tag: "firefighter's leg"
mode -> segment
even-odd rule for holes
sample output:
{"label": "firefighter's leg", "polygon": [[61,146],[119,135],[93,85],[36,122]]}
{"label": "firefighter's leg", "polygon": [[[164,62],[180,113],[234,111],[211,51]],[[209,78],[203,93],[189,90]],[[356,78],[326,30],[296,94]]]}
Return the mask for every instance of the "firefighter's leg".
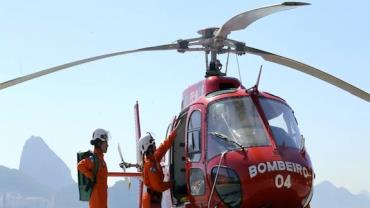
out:
{"label": "firefighter's leg", "polygon": [[144,192],[142,200],[142,208],[151,208],[151,198],[149,193],[145,192]]}

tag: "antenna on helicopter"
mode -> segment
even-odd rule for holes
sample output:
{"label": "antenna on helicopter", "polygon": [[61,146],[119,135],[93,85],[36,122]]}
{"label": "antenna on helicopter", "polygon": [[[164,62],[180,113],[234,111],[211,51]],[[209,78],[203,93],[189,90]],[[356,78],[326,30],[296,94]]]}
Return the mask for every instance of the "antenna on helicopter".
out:
{"label": "antenna on helicopter", "polygon": [[263,65],[261,64],[259,72],[257,79],[256,84],[248,89],[246,90],[248,91],[255,92],[253,93],[258,93],[258,89],[261,76]]}
{"label": "antenna on helicopter", "polygon": [[238,72],[240,83],[242,83],[242,79],[240,71],[240,67],[238,59],[238,55],[236,53],[236,62],[237,64]]}
{"label": "antenna on helicopter", "polygon": [[258,90],[258,88],[259,84],[262,71],[263,67],[263,65],[261,64],[259,72],[256,83],[254,88],[257,90]]}

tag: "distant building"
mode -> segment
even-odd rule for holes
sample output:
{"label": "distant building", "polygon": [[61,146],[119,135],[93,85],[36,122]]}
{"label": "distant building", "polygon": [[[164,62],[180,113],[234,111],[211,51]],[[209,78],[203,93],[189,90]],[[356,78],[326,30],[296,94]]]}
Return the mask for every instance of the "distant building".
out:
{"label": "distant building", "polygon": [[21,195],[17,193],[7,192],[4,193],[0,192],[0,208],[54,208],[54,204],[53,201],[42,197],[24,197]]}
{"label": "distant building", "polygon": [[21,200],[22,196],[20,194],[16,193],[9,192],[5,192],[3,196],[3,204],[4,208],[18,208],[18,202]]}
{"label": "distant building", "polygon": [[4,202],[5,204],[4,195],[4,194],[0,192],[0,208],[5,208]]}
{"label": "distant building", "polygon": [[17,208],[52,208],[50,200],[40,197],[25,197],[20,200],[18,205]]}

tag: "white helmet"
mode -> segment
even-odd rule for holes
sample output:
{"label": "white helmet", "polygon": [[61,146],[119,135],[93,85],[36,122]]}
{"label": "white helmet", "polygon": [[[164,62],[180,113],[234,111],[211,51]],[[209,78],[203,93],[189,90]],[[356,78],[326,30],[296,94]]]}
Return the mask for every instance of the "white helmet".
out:
{"label": "white helmet", "polygon": [[99,128],[97,129],[93,132],[91,143],[91,144],[95,143],[98,139],[99,140],[103,142],[107,142],[109,140],[110,136],[109,132],[108,131],[104,129]]}
{"label": "white helmet", "polygon": [[139,150],[142,156],[148,149],[151,145],[155,144],[155,141],[153,137],[152,137],[150,133],[147,133],[147,134],[139,139],[138,144],[138,152]]}

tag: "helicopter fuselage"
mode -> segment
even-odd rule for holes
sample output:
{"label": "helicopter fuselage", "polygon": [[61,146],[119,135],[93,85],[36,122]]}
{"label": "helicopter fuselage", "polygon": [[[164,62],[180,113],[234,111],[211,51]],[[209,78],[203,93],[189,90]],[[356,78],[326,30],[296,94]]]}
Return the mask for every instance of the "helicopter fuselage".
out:
{"label": "helicopter fuselage", "polygon": [[184,121],[183,126],[179,128],[179,137],[171,150],[170,165],[170,174],[175,183],[172,193],[173,204],[178,205],[183,203],[190,207],[308,207],[312,196],[312,189],[314,174],[309,156],[304,146],[304,140],[300,133],[292,110],[283,99],[267,93],[259,92],[256,87],[248,90],[243,87],[237,79],[229,77],[210,76],[204,80],[191,86],[183,92],[182,112],[179,118]]}

